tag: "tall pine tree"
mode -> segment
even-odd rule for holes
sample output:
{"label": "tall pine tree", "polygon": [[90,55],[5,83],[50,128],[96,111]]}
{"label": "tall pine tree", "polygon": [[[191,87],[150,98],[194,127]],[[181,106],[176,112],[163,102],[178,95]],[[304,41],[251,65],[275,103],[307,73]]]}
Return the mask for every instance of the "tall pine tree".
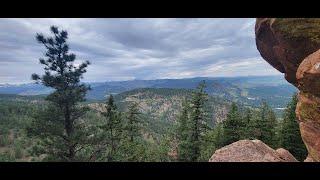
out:
{"label": "tall pine tree", "polygon": [[127,120],[127,124],[126,128],[128,137],[130,142],[133,142],[138,139],[141,138],[142,134],[141,133],[141,125],[142,123],[139,116],[140,112],[139,113],[138,104],[135,102],[133,102],[129,105],[128,110]]}
{"label": "tall pine tree", "polygon": [[182,110],[179,117],[178,118],[177,139],[178,137],[178,160],[181,161],[189,161],[190,157],[190,153],[189,155],[190,149],[190,145],[189,141],[190,135],[190,131],[189,112],[190,108],[189,106],[189,102],[185,99],[182,104]]}
{"label": "tall pine tree", "polygon": [[112,95],[110,95],[107,102],[106,107],[106,112],[103,113],[104,118],[105,116],[106,124],[102,126],[105,135],[104,138],[107,142],[108,147],[107,152],[107,160],[109,161],[113,161],[115,155],[118,151],[118,149],[120,145],[120,141],[122,137],[123,133],[123,124],[121,114],[117,109],[117,107],[114,102],[114,99]]}
{"label": "tall pine tree", "polygon": [[252,110],[249,108],[247,108],[244,115],[243,120],[244,127],[242,135],[242,138],[240,139],[252,139],[253,129]]}
{"label": "tall pine tree", "polygon": [[237,141],[240,140],[241,136],[241,118],[237,105],[234,103],[232,103],[230,110],[227,115],[227,119],[223,122],[224,136],[224,145],[227,145]]}
{"label": "tall pine tree", "polygon": [[206,88],[205,80],[198,85],[197,89],[193,92],[191,104],[191,108],[190,127],[190,137],[189,141],[190,147],[190,161],[198,161],[200,157],[201,149],[201,144],[203,141],[203,137],[205,134],[208,128],[206,120],[206,113],[204,109],[205,102],[207,101],[208,95],[205,91],[205,86]]}
{"label": "tall pine tree", "polygon": [[123,140],[122,153],[123,158],[121,158],[125,161],[145,161],[147,157],[146,158],[147,150],[146,143],[143,138],[142,133],[143,126],[138,106],[139,105],[135,102],[131,102],[129,105],[128,109],[126,122],[125,129],[125,139]]}
{"label": "tall pine tree", "polygon": [[274,113],[270,106],[268,105],[266,101],[263,101],[260,108],[258,120],[256,126],[257,124],[258,135],[256,138],[262,141],[268,145],[274,148],[276,148],[277,142],[275,141],[276,137],[276,131],[277,121]]}
{"label": "tall pine tree", "polygon": [[32,79],[39,83],[41,83],[45,86],[53,88],[54,92],[47,96],[46,100],[50,102],[50,106],[43,112],[39,113],[36,120],[29,129],[30,134],[37,136],[41,139],[37,147],[40,153],[46,154],[48,159],[56,161],[74,161],[79,160],[77,155],[83,148],[84,144],[88,143],[87,134],[79,120],[86,112],[87,108],[79,106],[79,102],[85,101],[85,96],[90,87],[79,82],[85,72],[89,62],[87,61],[77,66],[73,65],[77,55],[69,52],[69,47],[66,41],[68,37],[68,33],[64,30],[60,31],[57,27],[53,26],[51,28],[52,37],[45,37],[41,34],[37,34],[36,40],[46,48],[45,58],[40,58],[40,62],[44,67],[45,74],[41,76],[34,74],[32,75]]}

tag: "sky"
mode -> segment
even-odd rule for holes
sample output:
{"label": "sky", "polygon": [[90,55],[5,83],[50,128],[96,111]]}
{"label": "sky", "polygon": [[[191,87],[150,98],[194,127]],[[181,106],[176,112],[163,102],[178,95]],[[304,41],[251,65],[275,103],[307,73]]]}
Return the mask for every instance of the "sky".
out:
{"label": "sky", "polygon": [[88,82],[120,81],[124,80],[143,79],[185,78],[196,77],[220,77],[262,75],[280,75],[280,73],[263,60],[256,48],[254,32],[255,19],[223,19],[219,18],[207,19],[130,19],[108,19],[104,18],[94,19],[86,19],[82,18],[72,19],[0,19],[0,83],[26,83],[31,82],[31,73],[43,74],[43,66],[39,64],[39,58],[44,57],[45,48],[34,39],[37,32],[46,35],[50,35],[50,26],[55,25],[68,32],[69,36],[68,40],[71,52],[77,55],[76,65],[83,61],[88,60],[92,63],[88,68],[83,81]]}

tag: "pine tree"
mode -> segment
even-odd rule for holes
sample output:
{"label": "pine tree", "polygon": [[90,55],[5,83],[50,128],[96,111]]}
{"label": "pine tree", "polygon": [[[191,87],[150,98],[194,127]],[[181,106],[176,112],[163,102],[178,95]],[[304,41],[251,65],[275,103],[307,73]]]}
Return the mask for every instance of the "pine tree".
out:
{"label": "pine tree", "polygon": [[242,139],[254,139],[252,138],[253,136],[253,127],[252,110],[249,108],[247,108],[245,112],[245,114],[243,118],[243,121],[244,127],[242,135]]}
{"label": "pine tree", "polygon": [[227,119],[225,120],[223,124],[224,134],[224,145],[227,145],[237,141],[240,140],[241,136],[241,120],[240,113],[239,113],[237,105],[234,103],[232,103],[231,108],[227,115]]}
{"label": "pine tree", "polygon": [[222,123],[218,123],[218,125],[217,123],[214,129],[214,142],[215,140],[214,144],[216,149],[223,147],[223,143],[225,142],[224,137],[224,132],[223,125]]}
{"label": "pine tree", "polygon": [[262,141],[268,145],[274,148],[278,144],[275,142],[276,134],[276,129],[277,123],[276,118],[274,113],[267,103],[266,101],[263,101],[260,108],[259,115],[260,115],[258,119],[257,125],[257,129],[259,132],[259,134],[256,138]]}
{"label": "pine tree", "polygon": [[41,34],[37,34],[36,38],[39,43],[44,45],[47,50],[45,54],[45,58],[40,58],[40,63],[44,66],[45,74],[41,76],[34,74],[32,75],[32,79],[39,83],[41,83],[45,86],[53,88],[54,92],[47,96],[46,100],[50,102],[50,105],[45,112],[39,113],[44,116],[38,116],[35,123],[29,128],[31,134],[40,137],[42,140],[39,145],[43,148],[41,152],[49,156],[52,160],[73,161],[77,160],[77,154],[83,148],[82,145],[87,142],[87,134],[83,131],[84,127],[79,120],[87,111],[87,107],[81,107],[77,104],[85,100],[85,96],[90,87],[79,82],[85,72],[89,62],[87,61],[77,66],[73,64],[76,58],[76,54],[69,53],[69,47],[66,41],[68,37],[68,33],[65,30],[59,31],[58,27],[52,26],[51,31],[54,37],[45,37]]}
{"label": "pine tree", "polygon": [[123,140],[123,145],[121,150],[122,154],[122,159],[125,161],[145,161],[146,159],[147,148],[147,144],[144,140],[141,132],[143,127],[140,115],[141,114],[139,111],[137,102],[133,102],[129,104],[127,115],[127,119],[125,127],[125,136],[128,137]]}
{"label": "pine tree", "polygon": [[136,102],[132,102],[129,106],[128,109],[127,124],[126,128],[128,136],[130,142],[133,142],[141,137],[142,137],[141,130],[141,123],[139,115],[140,113],[138,108],[138,104]]}
{"label": "pine tree", "polygon": [[113,161],[115,155],[118,151],[118,147],[120,146],[120,141],[122,137],[123,133],[123,125],[122,120],[121,113],[117,111],[117,107],[114,102],[113,96],[111,95],[110,95],[107,102],[106,106],[107,110],[103,114],[106,120],[106,124],[101,127],[104,131],[106,141],[110,148],[108,149],[107,160],[109,161]]}
{"label": "pine tree", "polygon": [[265,143],[270,145],[270,147],[275,148],[279,147],[278,146],[277,136],[276,131],[278,125],[277,121],[276,116],[273,110],[270,108],[268,112],[268,116],[267,121],[268,119],[267,123],[268,121],[267,128],[267,133],[269,138],[268,139]]}
{"label": "pine tree", "polygon": [[280,146],[286,149],[295,156],[298,160],[302,161],[306,158],[307,154],[307,150],[300,135],[299,124],[298,124],[295,112],[297,101],[297,96],[296,94],[292,96],[292,100],[288,104],[284,114],[281,131],[280,134]]}
{"label": "pine tree", "polygon": [[206,123],[204,107],[205,102],[207,101],[208,95],[205,91],[205,80],[198,85],[197,89],[193,92],[191,104],[191,108],[190,127],[190,137],[189,141],[190,147],[190,161],[198,161],[200,157],[201,144],[203,140],[202,138],[205,134],[208,127]]}
{"label": "pine tree", "polygon": [[189,133],[190,135],[189,123],[190,125],[189,118],[189,111],[190,109],[189,104],[187,100],[184,100],[182,104],[182,110],[178,119],[177,137],[178,139],[178,160],[181,161],[189,161],[190,156],[189,154],[190,150],[189,137],[190,139]]}

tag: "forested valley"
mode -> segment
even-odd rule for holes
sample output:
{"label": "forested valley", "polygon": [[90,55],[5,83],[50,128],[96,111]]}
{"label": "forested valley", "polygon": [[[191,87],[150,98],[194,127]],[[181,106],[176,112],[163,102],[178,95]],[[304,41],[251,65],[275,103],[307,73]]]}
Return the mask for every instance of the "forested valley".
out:
{"label": "forested valley", "polygon": [[257,139],[261,140],[272,148],[284,148],[291,152],[298,160],[303,160],[308,154],[301,138],[295,112],[297,101],[297,94],[289,94],[293,97],[288,102],[283,112],[279,113],[265,100],[255,105],[245,104],[241,101],[233,101],[234,99],[217,96],[207,92],[207,84],[205,80],[197,82],[197,88],[193,89],[175,88],[138,88],[116,94],[108,94],[103,101],[87,101],[86,96],[92,88],[81,81],[90,65],[89,61],[75,66],[76,55],[69,52],[69,47],[67,43],[68,33],[52,25],[51,29],[52,37],[45,37],[41,34],[37,34],[36,40],[46,48],[45,58],[40,58],[40,63],[44,68],[44,75],[33,74],[32,79],[37,83],[54,89],[49,95],[32,95],[26,96],[18,95],[0,94],[0,161],[54,161],[131,162],[172,162],[176,161],[187,162],[201,161],[206,162],[217,149],[242,139]]}

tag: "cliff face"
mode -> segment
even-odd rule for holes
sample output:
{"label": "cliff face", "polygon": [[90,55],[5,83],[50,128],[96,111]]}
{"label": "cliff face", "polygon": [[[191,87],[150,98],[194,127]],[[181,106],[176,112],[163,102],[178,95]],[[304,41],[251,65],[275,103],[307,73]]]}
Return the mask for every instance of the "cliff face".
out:
{"label": "cliff face", "polygon": [[297,105],[296,112],[298,119],[302,138],[307,148],[309,153],[307,161],[320,161],[320,19],[305,19],[301,18],[297,19],[273,18],[258,18],[256,21],[255,31],[257,48],[264,59],[276,69],[285,74],[286,80],[294,85],[300,90],[299,95],[299,101]]}

